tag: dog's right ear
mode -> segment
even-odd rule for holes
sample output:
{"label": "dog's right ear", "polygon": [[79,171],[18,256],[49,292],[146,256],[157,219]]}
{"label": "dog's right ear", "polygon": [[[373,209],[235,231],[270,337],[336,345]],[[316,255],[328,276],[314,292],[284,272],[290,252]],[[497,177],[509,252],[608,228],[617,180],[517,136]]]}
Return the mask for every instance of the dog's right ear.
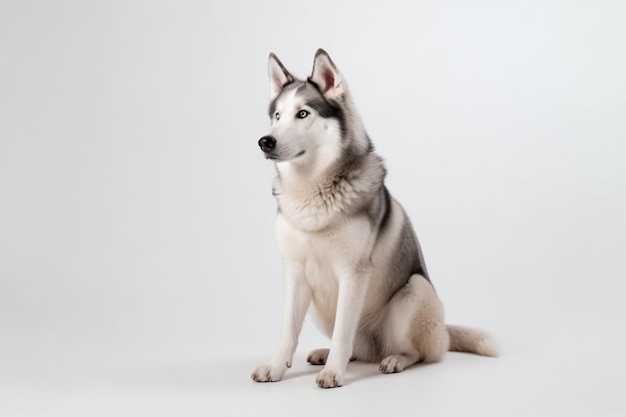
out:
{"label": "dog's right ear", "polygon": [[269,58],[268,70],[269,74],[270,82],[270,96],[272,100],[278,96],[286,85],[294,81],[294,78],[287,70],[274,53],[270,53]]}

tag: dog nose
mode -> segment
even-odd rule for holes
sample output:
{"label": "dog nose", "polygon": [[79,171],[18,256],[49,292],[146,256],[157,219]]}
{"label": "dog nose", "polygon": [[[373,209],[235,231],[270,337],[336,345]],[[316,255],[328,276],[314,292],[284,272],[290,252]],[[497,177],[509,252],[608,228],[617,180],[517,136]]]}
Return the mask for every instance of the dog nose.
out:
{"label": "dog nose", "polygon": [[274,137],[270,136],[264,136],[258,141],[259,147],[260,147],[262,151],[267,153],[272,151],[276,145],[276,141]]}

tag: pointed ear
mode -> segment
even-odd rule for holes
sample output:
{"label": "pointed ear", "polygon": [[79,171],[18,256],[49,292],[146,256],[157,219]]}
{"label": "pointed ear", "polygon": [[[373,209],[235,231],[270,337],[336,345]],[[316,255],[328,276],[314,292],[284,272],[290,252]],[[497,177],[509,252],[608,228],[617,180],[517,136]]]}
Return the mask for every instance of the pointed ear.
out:
{"label": "pointed ear", "polygon": [[343,100],[345,92],[345,85],[341,74],[336,67],[327,53],[327,52],[322,49],[318,49],[315,55],[312,73],[308,80],[317,85],[325,98],[337,101]]}
{"label": "pointed ear", "polygon": [[270,95],[272,100],[279,95],[283,91],[284,86],[294,81],[294,78],[287,70],[276,56],[274,53],[270,53],[269,58],[268,68],[270,83]]}

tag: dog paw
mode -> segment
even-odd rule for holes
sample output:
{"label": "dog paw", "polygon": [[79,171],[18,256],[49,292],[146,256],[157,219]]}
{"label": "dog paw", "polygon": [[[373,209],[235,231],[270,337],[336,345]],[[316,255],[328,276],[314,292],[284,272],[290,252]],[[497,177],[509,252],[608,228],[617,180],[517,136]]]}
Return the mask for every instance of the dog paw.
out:
{"label": "dog paw", "polygon": [[333,370],[327,370],[325,369],[317,374],[316,381],[317,385],[321,388],[332,388],[339,387],[343,386],[343,382],[344,382],[342,374]]}
{"label": "dog paw", "polygon": [[403,371],[405,366],[405,362],[401,356],[392,355],[387,357],[382,360],[379,367],[380,371],[386,374],[393,373],[397,373]]}
{"label": "dog paw", "polygon": [[287,365],[281,366],[262,365],[256,368],[253,372],[251,376],[251,380],[258,382],[276,382],[281,380],[285,373],[287,369]]}
{"label": "dog paw", "polygon": [[307,358],[307,362],[313,365],[325,365],[329,353],[329,349],[318,349],[311,351]]}

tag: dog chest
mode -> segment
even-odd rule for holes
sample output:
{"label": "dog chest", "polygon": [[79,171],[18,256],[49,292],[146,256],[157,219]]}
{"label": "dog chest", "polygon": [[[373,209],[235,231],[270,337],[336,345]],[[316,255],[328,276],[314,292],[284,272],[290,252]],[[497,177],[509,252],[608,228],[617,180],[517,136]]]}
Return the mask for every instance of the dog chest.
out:
{"label": "dog chest", "polygon": [[283,215],[279,214],[277,220],[277,234],[282,256],[286,262],[300,264],[303,269],[304,277],[311,290],[315,306],[322,315],[328,317],[333,317],[336,311],[337,297],[340,279],[353,279],[360,266],[371,258],[371,252],[373,244],[373,235],[370,224],[365,217],[354,217],[337,226],[321,232],[309,232],[295,228]]}
{"label": "dog chest", "polygon": [[286,260],[302,262],[318,263],[335,268],[346,269],[353,265],[358,265],[364,260],[370,258],[375,237],[370,224],[365,216],[353,216],[340,223],[321,231],[311,232],[295,227],[285,216],[279,213],[277,217],[276,230],[282,257]]}

